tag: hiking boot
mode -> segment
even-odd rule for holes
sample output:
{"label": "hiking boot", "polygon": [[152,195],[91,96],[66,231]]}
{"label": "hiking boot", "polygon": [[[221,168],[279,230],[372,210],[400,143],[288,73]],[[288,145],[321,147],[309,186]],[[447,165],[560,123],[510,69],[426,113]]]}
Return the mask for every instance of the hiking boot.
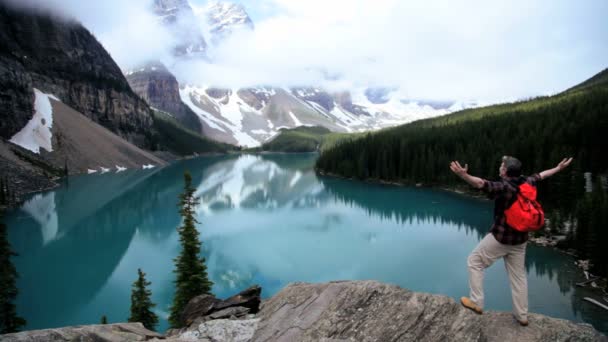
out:
{"label": "hiking boot", "polygon": [[483,312],[484,311],[467,297],[461,297],[461,303],[464,307],[469,309],[473,311],[478,314],[482,314]]}
{"label": "hiking boot", "polygon": [[521,320],[516,317],[514,316],[516,315],[513,315],[514,319],[522,326],[524,327],[529,325],[529,323],[527,319]]}

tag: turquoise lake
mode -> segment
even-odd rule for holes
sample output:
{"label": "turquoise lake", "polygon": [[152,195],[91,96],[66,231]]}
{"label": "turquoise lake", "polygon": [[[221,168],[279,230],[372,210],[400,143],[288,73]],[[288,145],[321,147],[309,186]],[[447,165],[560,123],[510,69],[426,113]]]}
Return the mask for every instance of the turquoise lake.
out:
{"label": "turquoise lake", "polygon": [[[29,197],[22,207],[9,213],[5,218],[12,247],[20,256],[12,258],[19,273],[17,309],[28,322],[26,330],[95,323],[105,314],[110,322],[125,322],[129,314],[131,286],[140,267],[146,273],[161,322],[157,330],[164,331],[173,293],[173,261],[180,249],[176,228],[181,224],[177,208],[178,195],[183,191],[183,171],[189,170],[201,201],[197,211],[198,226],[214,294],[221,299],[230,296],[253,284],[260,284],[263,298],[270,297],[290,282],[322,282],[345,279],[372,279],[414,290],[446,295],[456,299],[468,293],[466,257],[490,228],[493,202],[439,190],[373,184],[317,176],[313,169],[316,154],[287,155],[286,154],[202,157],[177,162],[163,168],[77,176],[71,177],[57,189]],[[591,324],[603,332],[608,332],[608,312],[582,299],[587,296],[598,297],[574,285],[583,279],[572,258],[549,248],[528,245],[526,264],[528,273],[529,311]],[[511,294],[503,262],[499,261],[487,270],[485,281],[486,309],[511,311]]]}

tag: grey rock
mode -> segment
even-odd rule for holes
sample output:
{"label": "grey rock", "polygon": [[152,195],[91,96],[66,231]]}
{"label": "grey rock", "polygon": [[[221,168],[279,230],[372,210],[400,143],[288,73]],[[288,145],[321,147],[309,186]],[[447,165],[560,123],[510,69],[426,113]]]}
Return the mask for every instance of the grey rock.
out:
{"label": "grey rock", "polygon": [[246,316],[250,311],[251,310],[250,308],[242,307],[230,307],[212,313],[207,317],[211,320],[228,318],[235,317],[237,318]]}
{"label": "grey rock", "polygon": [[[375,281],[338,281],[320,284],[293,283],[265,302],[255,318],[249,315],[244,319],[219,319],[204,321],[197,321],[186,329],[168,331],[166,337],[147,330],[139,323],[83,326],[25,332],[0,336],[2,341],[169,341],[232,341],[236,342],[255,341],[485,341],[601,341],[608,342],[608,338],[587,324],[580,324],[536,314],[529,314],[530,326],[520,327],[509,312],[486,312],[482,315],[478,315],[464,308],[453,299],[446,296],[415,292],[392,285],[383,284]],[[221,311],[241,310],[237,307],[230,307]]]}
{"label": "grey rock", "polygon": [[194,329],[189,330],[172,339],[168,339],[168,341],[187,341],[224,342],[245,342],[250,341],[259,323],[259,319],[236,320],[222,319],[205,322],[199,325]]}
{"label": "grey rock", "polygon": [[446,296],[414,292],[392,285],[383,284],[375,281],[344,281],[319,284],[293,283],[288,286],[265,303],[258,316],[260,322],[252,341],[489,341],[608,341],[605,336],[594,330],[591,326],[534,314],[529,315],[530,326],[520,327],[509,312],[486,312],[482,315],[478,315],[464,308],[453,299]]}
{"label": "grey rock", "polygon": [[145,341],[164,337],[162,335],[146,329],[141,323],[118,323],[116,324],[93,325],[73,326],[54,329],[34,330],[10,334],[0,335],[0,339],[4,342],[42,342],[67,341],[98,342],[105,341],[112,342]]}

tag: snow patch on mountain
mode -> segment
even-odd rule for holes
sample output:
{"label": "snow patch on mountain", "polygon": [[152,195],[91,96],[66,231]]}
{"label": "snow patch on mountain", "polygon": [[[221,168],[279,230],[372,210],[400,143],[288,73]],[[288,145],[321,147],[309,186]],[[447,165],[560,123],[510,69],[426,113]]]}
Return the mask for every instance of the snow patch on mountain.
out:
{"label": "snow patch on mountain", "polygon": [[60,101],[55,95],[44,93],[34,87],[35,101],[34,107],[35,111],[33,116],[25,126],[9,140],[11,142],[35,153],[39,154],[41,147],[49,152],[53,152],[52,145],[52,138],[53,110],[49,98]]}
{"label": "snow patch on mountain", "polygon": [[[244,103],[238,96],[236,91],[228,90],[224,96],[217,98],[208,95],[209,87],[185,86],[180,88],[180,97],[184,103],[194,111],[198,115],[200,120],[208,125],[212,128],[224,132],[228,132],[231,137],[241,146],[251,147],[260,145],[260,141],[255,139],[243,129],[243,121],[245,113],[256,113],[257,111]],[[208,110],[201,108],[205,106]],[[215,114],[209,111],[214,110]]]}
{"label": "snow patch on mountain", "polygon": [[297,126],[301,126],[303,125],[297,118],[293,113],[294,112],[290,111],[288,113],[292,119],[296,127]]}

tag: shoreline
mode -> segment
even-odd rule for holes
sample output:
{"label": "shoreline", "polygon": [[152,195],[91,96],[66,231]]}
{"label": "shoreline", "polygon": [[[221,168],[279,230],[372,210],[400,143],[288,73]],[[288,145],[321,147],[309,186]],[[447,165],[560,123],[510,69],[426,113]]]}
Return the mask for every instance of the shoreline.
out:
{"label": "shoreline", "polygon": [[[71,176],[75,176],[90,175],[85,171],[78,171],[74,172],[71,172],[67,175],[50,177],[46,178],[52,185],[39,187],[36,187],[22,191],[18,191],[24,188],[16,188],[16,201],[13,203],[8,203],[7,205],[0,207],[0,211],[2,210],[7,211],[16,209],[23,205],[26,197],[30,197],[40,193],[50,191],[59,187],[61,183]],[[156,168],[161,168],[172,164],[177,161],[193,159],[199,157],[208,157],[229,155],[236,154],[241,154],[239,153],[227,152],[223,153],[217,152],[204,152],[206,153],[195,154],[184,156],[177,156],[173,154],[170,155],[177,157],[171,159],[158,157],[166,163],[162,165],[155,165]],[[140,168],[127,168],[127,170],[143,170]]]}
{"label": "shoreline", "polygon": [[465,196],[471,198],[479,199],[487,201],[491,200],[482,194],[478,194],[478,191],[468,191],[466,187],[448,187],[444,185],[440,185],[417,183],[406,183],[395,181],[389,181],[373,178],[361,179],[353,178],[349,178],[336,174],[323,172],[315,168],[314,170],[316,174],[321,176],[365,183],[374,184],[390,185],[402,187],[423,188],[441,190]]}

